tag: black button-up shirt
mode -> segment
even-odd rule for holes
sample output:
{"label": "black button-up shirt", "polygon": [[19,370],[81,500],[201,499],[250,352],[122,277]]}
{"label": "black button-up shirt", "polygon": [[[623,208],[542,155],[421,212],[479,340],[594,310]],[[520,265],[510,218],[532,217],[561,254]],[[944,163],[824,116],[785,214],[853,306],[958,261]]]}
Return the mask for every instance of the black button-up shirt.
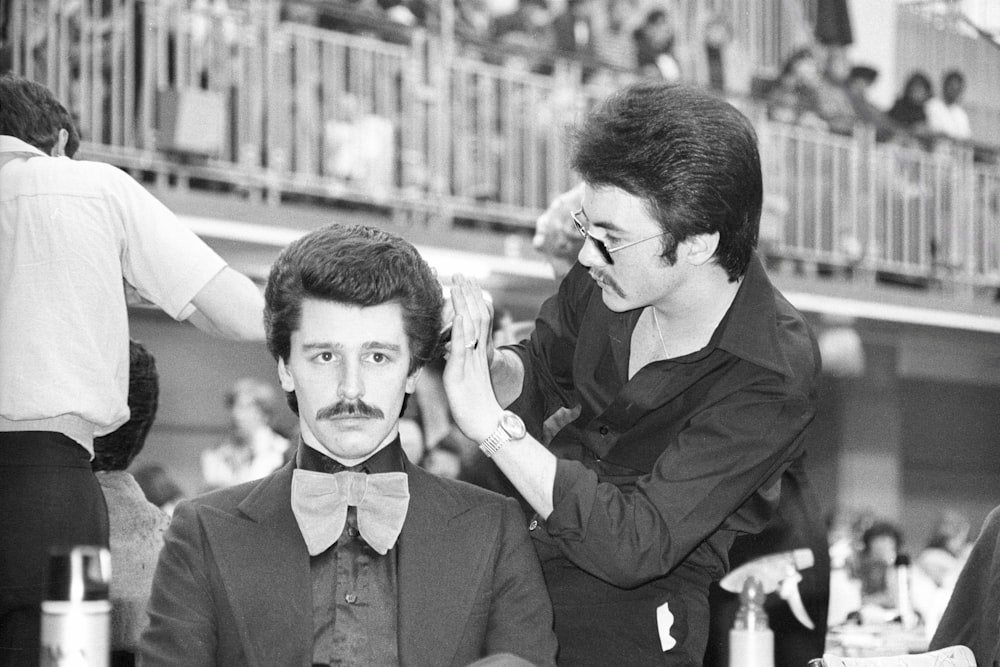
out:
{"label": "black button-up shirt", "polygon": [[[568,664],[700,664],[708,629],[707,585],[727,572],[729,548],[736,534],[761,531],[778,500],[780,473],[802,452],[803,432],[813,417],[820,354],[806,320],[774,289],[755,255],[730,308],[705,348],[681,357],[654,362],[628,377],[631,336],[642,309],[616,314],[603,305],[601,292],[582,266],[576,265],[541,309],[532,337],[514,348],[526,367],[521,396],[510,407],[539,435],[542,421],[561,406],[581,405],[581,415],[558,434],[549,446],[559,458],[553,492],[554,512],[532,532],[553,598],[561,662]],[[663,653],[663,632],[679,643],[671,652]]]}
{"label": "black button-up shirt", "polygon": [[[344,531],[336,543],[324,552],[310,558],[313,596],[313,665],[368,667],[398,665],[397,604],[397,565],[395,547],[383,556],[370,548],[360,535],[357,526],[357,508],[349,506]],[[345,470],[367,473],[400,472],[404,470],[402,450],[398,438],[357,466],[347,467],[300,441],[296,463],[299,468],[332,474]]]}

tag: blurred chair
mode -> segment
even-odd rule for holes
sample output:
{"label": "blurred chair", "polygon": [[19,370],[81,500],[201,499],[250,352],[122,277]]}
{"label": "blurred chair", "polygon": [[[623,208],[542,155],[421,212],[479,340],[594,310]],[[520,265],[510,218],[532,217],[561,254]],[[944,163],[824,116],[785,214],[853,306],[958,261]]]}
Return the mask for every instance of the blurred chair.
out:
{"label": "blurred chair", "polygon": [[810,661],[810,667],[976,667],[977,663],[973,652],[965,646],[956,645],[928,652],[917,654],[877,657],[841,657],[831,654],[824,654],[823,658]]}

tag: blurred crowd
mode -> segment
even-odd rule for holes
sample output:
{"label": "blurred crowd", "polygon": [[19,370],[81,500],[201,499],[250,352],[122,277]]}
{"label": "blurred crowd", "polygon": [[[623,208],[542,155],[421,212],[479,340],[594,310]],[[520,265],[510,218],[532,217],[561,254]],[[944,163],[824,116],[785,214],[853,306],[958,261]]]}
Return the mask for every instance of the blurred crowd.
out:
{"label": "blurred crowd", "polygon": [[937,90],[929,75],[919,70],[909,75],[890,109],[883,109],[870,100],[870,90],[879,75],[879,70],[869,64],[851,64],[841,48],[804,47],[797,50],[787,58],[778,77],[758,87],[757,94],[767,102],[768,116],[773,120],[816,128],[850,136],[859,125],[873,130],[877,141],[891,140],[907,145],[933,148],[938,141],[968,142],[972,137],[968,115],[962,104],[966,76],[956,68],[945,72]]}
{"label": "blurred crowd", "polygon": [[[720,15],[708,14],[699,22],[702,35],[694,37],[686,33],[675,4],[666,0],[465,0],[453,3],[453,27],[459,52],[507,66],[542,73],[551,72],[555,58],[568,58],[583,63],[588,75],[601,71],[639,74],[673,81],[699,79],[719,88],[723,87],[722,51],[731,38],[731,28]],[[443,19],[440,3],[421,0],[342,0],[330,3],[319,3],[308,0],[287,0],[283,5],[284,19],[306,22],[338,31],[375,35],[384,39],[407,38],[402,29],[417,27],[438,29]],[[703,53],[692,54],[687,44],[703,44]]]}
{"label": "blurred crowd", "polygon": [[948,508],[941,512],[931,529],[925,542],[914,544],[907,541],[900,524],[869,511],[843,512],[830,519],[829,542],[831,564],[830,610],[829,623],[831,627],[843,624],[881,624],[896,621],[911,627],[921,626],[928,640],[934,634],[971,550],[974,538],[968,518],[960,512]]}

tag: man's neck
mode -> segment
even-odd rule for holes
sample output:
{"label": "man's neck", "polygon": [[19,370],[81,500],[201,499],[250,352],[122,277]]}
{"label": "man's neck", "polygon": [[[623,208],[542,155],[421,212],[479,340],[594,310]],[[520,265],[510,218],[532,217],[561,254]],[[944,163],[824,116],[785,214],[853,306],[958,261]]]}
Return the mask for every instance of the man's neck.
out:
{"label": "man's neck", "polygon": [[668,344],[668,351],[672,357],[693,352],[707,345],[713,334],[729,309],[738,291],[741,281],[730,282],[726,273],[713,267],[705,267],[705,273],[681,285],[677,291],[651,305],[655,312],[659,333]]}
{"label": "man's neck", "polygon": [[364,456],[359,458],[347,458],[340,455],[336,454],[324,445],[306,428],[301,428],[301,435],[303,442],[309,447],[317,451],[325,456],[338,462],[347,468],[359,465],[370,458],[393,442],[396,438],[398,434],[398,428],[393,430],[380,445]]}

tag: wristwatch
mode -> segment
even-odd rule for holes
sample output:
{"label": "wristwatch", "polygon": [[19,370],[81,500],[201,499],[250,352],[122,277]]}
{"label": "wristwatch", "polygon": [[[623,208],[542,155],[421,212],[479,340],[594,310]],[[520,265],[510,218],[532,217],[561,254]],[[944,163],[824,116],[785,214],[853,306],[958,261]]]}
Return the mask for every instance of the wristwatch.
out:
{"label": "wristwatch", "polygon": [[479,448],[488,458],[492,458],[501,447],[509,441],[523,438],[526,434],[526,428],[521,418],[514,413],[506,410],[502,412],[497,428],[485,439],[478,444]]}

